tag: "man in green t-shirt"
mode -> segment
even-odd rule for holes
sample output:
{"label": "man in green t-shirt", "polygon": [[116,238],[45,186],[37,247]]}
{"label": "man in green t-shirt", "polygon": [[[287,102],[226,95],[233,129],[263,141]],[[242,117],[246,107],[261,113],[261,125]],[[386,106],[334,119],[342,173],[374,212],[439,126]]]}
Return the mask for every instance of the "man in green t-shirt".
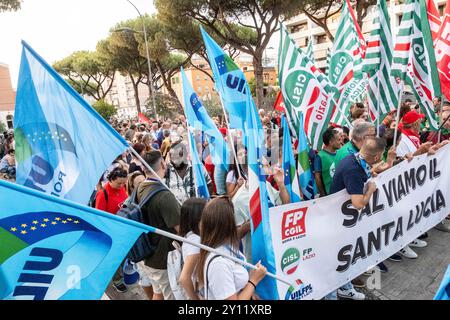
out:
{"label": "man in green t-shirt", "polygon": [[341,148],[342,144],[342,138],[341,133],[337,129],[330,127],[324,132],[322,136],[324,147],[318,154],[315,158],[314,163],[314,172],[316,184],[318,188],[321,197],[328,195],[330,191],[331,183],[332,183],[335,170],[335,159],[337,150]]}
{"label": "man in green t-shirt", "polygon": [[337,168],[340,162],[346,157],[351,154],[354,154],[358,152],[364,143],[365,138],[370,136],[375,138],[376,134],[376,130],[374,125],[368,122],[361,121],[357,121],[354,125],[351,131],[351,140],[343,146],[337,152],[335,159],[335,167]]}

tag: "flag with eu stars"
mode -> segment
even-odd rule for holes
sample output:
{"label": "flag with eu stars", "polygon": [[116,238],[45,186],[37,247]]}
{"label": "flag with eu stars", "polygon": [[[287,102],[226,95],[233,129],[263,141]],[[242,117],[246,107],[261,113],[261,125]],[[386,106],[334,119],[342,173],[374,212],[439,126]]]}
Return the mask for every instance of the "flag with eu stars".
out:
{"label": "flag with eu stars", "polygon": [[117,156],[122,153],[129,147],[125,140],[65,81],[26,43],[22,42],[23,46],[17,92],[14,118],[17,170],[17,183],[61,198],[65,198],[83,204],[87,203],[101,175]]}
{"label": "flag with eu stars", "polygon": [[229,147],[216,125],[209,115],[206,109],[202,104],[199,98],[193,89],[186,76],[184,69],[181,68],[182,83],[183,89],[183,94],[184,110],[188,125],[194,130],[198,130],[202,132],[202,136],[207,139],[212,160],[215,166],[222,166],[224,171],[228,171],[228,164],[231,162],[229,158],[230,154]]}
{"label": "flag with eu stars", "polygon": [[153,228],[129,220],[39,192],[32,189],[0,180],[0,271],[0,300],[71,300],[80,299],[85,300],[100,299],[113,275],[139,236],[144,232],[154,231]]}
{"label": "flag with eu stars", "polygon": [[212,70],[215,82],[215,88],[221,99],[224,107],[229,114],[229,121],[230,128],[244,131],[245,112],[246,102],[246,93],[249,89],[246,79],[242,71],[235,63],[222,49],[204,29],[200,27],[209,60]]}

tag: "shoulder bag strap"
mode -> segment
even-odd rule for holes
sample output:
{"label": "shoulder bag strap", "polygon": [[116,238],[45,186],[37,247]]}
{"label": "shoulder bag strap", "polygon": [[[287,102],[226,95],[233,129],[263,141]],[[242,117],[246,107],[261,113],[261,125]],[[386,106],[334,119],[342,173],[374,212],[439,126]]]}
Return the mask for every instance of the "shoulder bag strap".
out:
{"label": "shoulder bag strap", "polygon": [[209,267],[212,261],[218,257],[220,257],[220,255],[216,255],[210,259],[208,263],[206,268],[205,279],[206,279],[205,284],[205,299],[208,300],[208,275]]}
{"label": "shoulder bag strap", "polygon": [[158,184],[155,188],[148,193],[138,204],[139,209],[140,209],[155,195],[161,191],[163,191],[167,189],[166,187],[161,184]]}

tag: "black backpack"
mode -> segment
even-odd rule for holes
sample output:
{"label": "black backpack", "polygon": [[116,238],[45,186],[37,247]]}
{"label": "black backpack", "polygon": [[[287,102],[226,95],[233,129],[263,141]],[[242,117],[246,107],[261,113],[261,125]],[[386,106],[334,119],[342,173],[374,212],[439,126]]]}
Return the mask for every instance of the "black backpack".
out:
{"label": "black backpack", "polygon": [[96,199],[98,192],[102,191],[104,194],[105,200],[107,204],[108,200],[108,195],[105,189],[102,189],[98,190],[94,190],[92,194],[91,195],[90,199],[87,206],[95,208],[96,203]]}
{"label": "black backpack", "polygon": [[[143,224],[150,225],[142,211],[142,208],[153,196],[162,191],[167,190],[167,188],[161,184],[158,184],[155,188],[148,193],[139,203],[136,203],[136,195],[137,190],[136,188],[130,196],[131,200],[128,205],[124,205],[117,213],[117,215]],[[156,249],[155,245],[151,243],[148,233],[143,233],[138,239],[129,252],[127,258],[133,262],[137,263],[153,255]]]}

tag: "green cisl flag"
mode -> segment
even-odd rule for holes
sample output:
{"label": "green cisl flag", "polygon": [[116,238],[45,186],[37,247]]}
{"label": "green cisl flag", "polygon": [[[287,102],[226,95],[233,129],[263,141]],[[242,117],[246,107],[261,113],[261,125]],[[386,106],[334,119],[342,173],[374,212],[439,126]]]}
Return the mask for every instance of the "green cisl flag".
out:
{"label": "green cisl flag", "polygon": [[287,117],[291,131],[295,136],[299,132],[300,120],[300,114],[303,114],[304,122],[304,128],[312,148],[317,149],[322,149],[322,134],[327,128],[331,117],[332,107],[330,102],[328,93],[330,86],[326,78],[313,64],[308,57],[301,49],[297,48],[294,42],[290,37],[285,27],[281,24],[280,31],[279,66],[279,80]]}
{"label": "green cisl flag", "polygon": [[424,0],[407,0],[403,8],[404,13],[398,31],[393,57],[393,62],[391,70],[391,75],[404,81],[411,86],[422,111],[426,116],[429,122],[430,128],[434,130],[438,129],[437,117],[432,102],[432,98],[441,96],[440,84],[435,57],[430,27],[427,15],[426,5]]}

